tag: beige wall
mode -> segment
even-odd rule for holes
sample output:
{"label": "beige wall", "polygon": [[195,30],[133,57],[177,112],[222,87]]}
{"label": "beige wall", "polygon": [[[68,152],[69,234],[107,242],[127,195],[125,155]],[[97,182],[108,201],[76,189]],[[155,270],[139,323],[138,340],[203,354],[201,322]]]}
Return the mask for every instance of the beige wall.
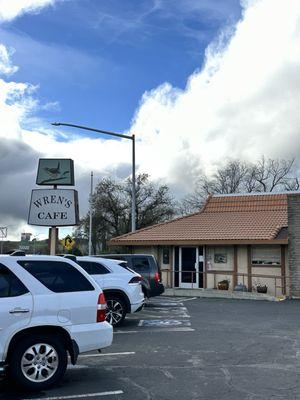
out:
{"label": "beige wall", "polygon": [[[237,257],[238,273],[247,274],[248,272],[248,261],[247,250],[247,246],[238,246],[237,249]],[[241,276],[238,276],[237,280],[238,284],[244,284],[247,288],[248,286],[248,277],[245,275]]]}
{"label": "beige wall", "polygon": [[[205,258],[206,262],[206,267],[207,271],[228,271],[233,271],[233,262],[234,250],[233,246],[206,246]],[[221,274],[207,274],[207,288],[213,288],[217,287],[218,282],[225,280],[229,280],[230,284],[230,289],[232,289],[232,275],[228,274],[224,273],[225,274],[219,273]],[[223,254],[226,256],[226,262],[216,262],[215,256],[216,258],[217,256]]]}
{"label": "beige wall", "polygon": [[[228,279],[230,282],[230,289],[233,290],[233,276],[230,274],[226,274],[226,271],[233,271],[234,267],[234,246],[206,246],[205,258],[207,270],[216,271],[225,271],[217,274],[207,274],[207,288],[213,289],[221,280]],[[138,254],[151,254],[155,256],[161,268],[162,274],[162,281],[167,288],[172,286],[172,277],[170,271],[173,271],[173,246],[169,246],[169,264],[163,264],[163,246],[135,246],[133,249],[133,253]],[[239,276],[236,282],[244,284],[248,287],[248,266],[247,245],[237,246],[237,257],[238,273],[246,274],[243,276]],[[252,277],[252,286],[254,291],[257,284],[266,285],[268,286],[268,294],[278,296],[282,294],[281,288],[276,289],[276,294],[275,291],[275,282],[274,278],[270,278]],[[272,275],[280,277],[281,275],[281,268],[279,267],[268,266],[264,267],[260,266],[252,267],[252,274],[259,275]],[[226,252],[227,258],[226,263],[221,263],[215,262],[215,254],[221,254]],[[288,259],[287,250],[286,253],[286,275],[289,276]],[[277,278],[277,283],[278,287],[282,285],[281,279]],[[289,283],[287,279],[287,287]]]}
{"label": "beige wall", "polygon": [[[278,296],[283,294],[280,288],[276,289],[276,292],[275,290],[275,279],[273,278],[261,277],[254,277],[256,276],[252,277],[252,284],[254,291],[258,284],[261,285],[267,285],[268,289],[267,293],[274,296],[274,295]],[[281,275],[281,268],[279,267],[252,267],[252,275],[271,275],[280,277]],[[276,284],[277,286],[281,286],[281,279],[277,279],[279,280],[276,280]]]}
{"label": "beige wall", "polygon": [[[248,263],[247,246],[237,246],[237,261],[238,273],[245,274],[237,277],[237,282],[246,285],[248,288]],[[268,294],[278,296],[282,295],[282,288],[275,288],[275,279],[266,277],[252,277],[252,287],[255,292],[257,284],[263,285],[267,285],[268,289]],[[252,275],[257,275],[281,276],[281,268],[272,266],[256,266],[251,268],[252,272]],[[233,270],[233,248],[228,247],[227,251],[229,255],[227,264],[217,264],[213,262],[211,270],[219,270],[224,269],[229,270]],[[213,288],[215,282],[216,284],[220,281],[226,279],[230,280],[230,289],[233,289],[232,283],[233,281],[233,276],[225,273],[223,274],[217,274],[214,279],[214,276],[208,276],[208,288]],[[214,259],[214,254],[219,251],[219,247],[210,246],[208,253],[210,258]],[[276,279],[276,286],[282,286],[281,279]],[[288,275],[288,271],[287,260],[286,261],[286,275]]]}
{"label": "beige wall", "polygon": [[151,254],[155,256],[157,259],[157,246],[134,246],[133,249],[133,253],[136,254]]}

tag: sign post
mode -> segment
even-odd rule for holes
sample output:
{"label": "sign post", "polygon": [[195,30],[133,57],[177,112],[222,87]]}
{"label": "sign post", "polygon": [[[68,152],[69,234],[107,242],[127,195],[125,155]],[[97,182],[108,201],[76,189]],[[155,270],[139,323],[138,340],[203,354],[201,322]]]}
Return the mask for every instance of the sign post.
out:
{"label": "sign post", "polygon": [[29,214],[28,219],[28,224],[40,226],[49,226],[50,255],[55,255],[57,246],[58,234],[58,226],[69,226],[78,225],[79,221],[78,200],[78,194],[76,190],[70,189],[58,189],[57,186],[70,186],[74,185],[74,169],[73,160],[67,159],[40,159],[39,162],[36,184],[42,186],[49,185],[53,185],[53,189],[36,189],[32,190]]}

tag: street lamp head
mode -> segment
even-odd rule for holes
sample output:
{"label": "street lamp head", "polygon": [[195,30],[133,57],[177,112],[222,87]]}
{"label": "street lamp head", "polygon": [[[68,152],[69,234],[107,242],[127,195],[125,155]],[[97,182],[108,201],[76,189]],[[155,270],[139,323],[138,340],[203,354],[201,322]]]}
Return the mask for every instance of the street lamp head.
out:
{"label": "street lamp head", "polygon": [[51,125],[55,126],[59,126],[62,124],[58,122],[52,122]]}

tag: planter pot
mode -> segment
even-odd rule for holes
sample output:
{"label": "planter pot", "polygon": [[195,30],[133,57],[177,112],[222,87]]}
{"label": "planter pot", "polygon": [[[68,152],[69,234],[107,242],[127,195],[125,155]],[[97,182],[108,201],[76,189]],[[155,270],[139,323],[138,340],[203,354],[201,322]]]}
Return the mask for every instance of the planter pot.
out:
{"label": "planter pot", "polygon": [[257,286],[257,293],[267,293],[267,287],[266,285],[264,286]]}
{"label": "planter pot", "polygon": [[229,288],[229,283],[227,283],[219,282],[217,286],[219,290],[228,290]]}

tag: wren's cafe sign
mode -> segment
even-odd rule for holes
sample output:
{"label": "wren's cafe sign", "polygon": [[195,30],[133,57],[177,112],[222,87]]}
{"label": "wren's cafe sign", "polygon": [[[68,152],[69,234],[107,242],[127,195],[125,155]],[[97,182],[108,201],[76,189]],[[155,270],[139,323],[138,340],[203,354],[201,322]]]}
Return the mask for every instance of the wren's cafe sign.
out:
{"label": "wren's cafe sign", "polygon": [[51,254],[55,254],[57,238],[57,227],[78,225],[79,220],[78,201],[78,194],[76,190],[70,189],[61,189],[56,186],[74,186],[74,165],[72,160],[68,159],[40,159],[39,163],[36,184],[42,186],[53,186],[53,188],[36,189],[32,190],[28,220],[28,224],[32,225],[45,226],[50,227],[51,248],[50,250]]}
{"label": "wren's cafe sign", "polygon": [[28,223],[32,225],[49,226],[70,226],[78,224],[78,206],[77,191],[69,189],[39,189],[35,190],[32,190]]}

